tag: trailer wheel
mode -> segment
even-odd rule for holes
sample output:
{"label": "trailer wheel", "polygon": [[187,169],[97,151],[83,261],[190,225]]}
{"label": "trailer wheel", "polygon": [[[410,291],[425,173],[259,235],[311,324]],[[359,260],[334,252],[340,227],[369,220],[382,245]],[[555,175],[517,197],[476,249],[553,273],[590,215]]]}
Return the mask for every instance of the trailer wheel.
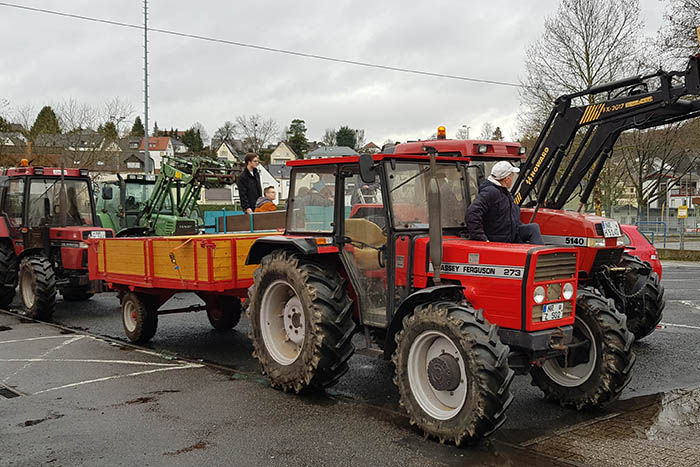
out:
{"label": "trailer wheel", "polygon": [[54,272],[51,264],[48,259],[41,256],[27,256],[21,260],[19,268],[19,287],[24,313],[31,318],[47,319],[54,313],[56,305],[56,281]]}
{"label": "trailer wheel", "polygon": [[90,291],[88,286],[83,287],[67,287],[61,290],[61,294],[66,301],[84,301],[90,299],[95,293]]}
{"label": "trailer wheel", "polygon": [[239,323],[242,311],[242,306],[240,298],[221,295],[210,296],[206,298],[207,316],[209,321],[213,328],[219,331],[227,331],[232,329]]}
{"label": "trailer wheel", "polygon": [[136,343],[148,342],[156,333],[158,322],[157,307],[153,306],[147,298],[141,295],[131,292],[127,292],[121,298],[121,307],[123,327],[129,340]]}
{"label": "trailer wheel", "polygon": [[632,350],[634,336],[626,328],[626,316],[616,310],[611,299],[604,298],[597,289],[579,286],[576,308],[573,346],[569,348],[567,355],[545,361],[540,367],[533,367],[531,371],[532,384],[538,386],[544,393],[546,399],[559,402],[563,407],[574,407],[578,410],[585,408],[603,406],[617,399],[631,379],[631,370],[636,358]]}
{"label": "trailer wheel", "polygon": [[[619,266],[628,267],[623,283],[623,290],[627,295],[635,294],[635,297],[629,298],[625,311],[627,318],[627,327],[634,335],[636,340],[640,340],[653,332],[662,318],[662,314],[665,307],[664,288],[661,284],[657,273],[653,271],[647,275],[650,266],[634,256],[625,253]],[[644,289],[639,291],[640,287]]]}
{"label": "trailer wheel", "polygon": [[489,323],[483,316],[482,312],[467,304],[443,302],[421,306],[403,320],[403,328],[396,336],[397,347],[392,358],[396,368],[394,381],[398,387],[400,395],[400,404],[409,414],[411,423],[422,429],[426,436],[436,437],[442,442],[454,442],[458,445],[487,436],[499,428],[506,420],[505,411],[513,399],[509,389],[514,373],[508,366],[509,347],[501,342],[497,333],[498,327]]}
{"label": "trailer wheel", "polygon": [[262,259],[260,267],[254,272],[254,283],[249,292],[250,337],[254,346],[253,354],[260,362],[272,385],[287,391],[299,392],[308,387],[325,388],[335,383],[348,369],[348,361],[355,349],[350,340],[356,323],[352,320],[351,303],[347,293],[345,280],[334,271],[297,255],[282,251],[275,251]]}
{"label": "trailer wheel", "polygon": [[11,245],[6,242],[0,242],[0,308],[6,309],[11,303],[14,298],[18,274],[18,262],[17,257]]}

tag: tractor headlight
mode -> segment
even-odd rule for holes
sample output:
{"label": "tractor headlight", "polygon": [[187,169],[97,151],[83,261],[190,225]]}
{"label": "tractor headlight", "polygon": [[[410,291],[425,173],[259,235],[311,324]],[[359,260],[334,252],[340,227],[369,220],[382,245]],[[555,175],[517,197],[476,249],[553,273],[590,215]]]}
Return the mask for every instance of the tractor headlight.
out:
{"label": "tractor headlight", "polygon": [[562,289],[562,297],[566,300],[572,299],[574,291],[574,287],[572,283],[565,283]]}
{"label": "tractor headlight", "polygon": [[618,237],[617,240],[616,244],[618,247],[623,246],[624,246],[624,237]]}
{"label": "tractor headlight", "polygon": [[591,237],[587,238],[587,246],[590,248],[596,248],[605,247],[606,245],[605,238],[589,238]]}
{"label": "tractor headlight", "polygon": [[544,301],[546,293],[545,287],[543,286],[538,286],[534,289],[533,298],[535,303],[540,304]]}

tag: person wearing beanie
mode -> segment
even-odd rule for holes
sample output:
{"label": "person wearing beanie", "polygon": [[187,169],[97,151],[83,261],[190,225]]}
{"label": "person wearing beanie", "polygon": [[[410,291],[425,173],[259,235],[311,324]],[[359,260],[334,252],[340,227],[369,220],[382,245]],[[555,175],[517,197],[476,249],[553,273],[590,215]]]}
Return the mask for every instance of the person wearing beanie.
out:
{"label": "person wearing beanie", "polygon": [[515,174],[519,173],[519,168],[513,166],[507,161],[500,161],[493,165],[490,176],[480,185],[478,194],[467,209],[465,220],[469,238],[473,240],[498,242],[544,244],[538,224],[523,224],[520,220],[520,209],[515,203],[509,189],[513,186]]}

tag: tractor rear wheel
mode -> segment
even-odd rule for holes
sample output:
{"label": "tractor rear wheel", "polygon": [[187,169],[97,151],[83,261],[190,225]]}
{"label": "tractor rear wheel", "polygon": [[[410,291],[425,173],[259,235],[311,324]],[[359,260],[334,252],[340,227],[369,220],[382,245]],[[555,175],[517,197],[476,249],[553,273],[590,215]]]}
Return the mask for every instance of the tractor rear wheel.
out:
{"label": "tractor rear wheel", "polygon": [[499,428],[506,420],[505,411],[513,399],[509,389],[514,373],[508,366],[509,347],[501,343],[497,333],[497,326],[491,324],[484,318],[481,310],[476,310],[468,304],[444,302],[419,307],[403,320],[403,329],[396,337],[397,347],[393,357],[396,370],[394,381],[398,386],[401,404],[409,414],[411,423],[419,426],[426,435],[436,437],[442,442],[454,442],[458,445],[487,436]]}
{"label": "tractor rear wheel", "polygon": [[27,256],[21,260],[19,268],[19,288],[24,312],[29,318],[47,319],[54,313],[56,305],[56,281],[54,272],[51,263],[47,258],[40,256]]}
{"label": "tractor rear wheel", "polygon": [[126,334],[129,340],[135,343],[144,343],[151,339],[155,334],[157,329],[158,321],[157,307],[152,304],[148,297],[131,292],[126,292],[121,298],[121,309],[123,326]]}
{"label": "tractor rear wheel", "polygon": [[[623,290],[626,295],[636,294],[631,298],[627,299],[627,305],[625,309],[628,329],[634,334],[636,340],[640,340],[653,332],[662,318],[662,314],[665,307],[664,288],[661,284],[657,273],[653,271],[646,273],[651,269],[650,265],[646,264],[636,257],[625,253],[619,266],[628,268],[623,281]],[[644,289],[639,291],[640,287]]]}
{"label": "tractor rear wheel", "polygon": [[532,384],[538,386],[544,393],[546,399],[559,402],[561,406],[574,407],[578,410],[585,408],[603,406],[617,399],[631,379],[631,370],[636,358],[632,350],[634,336],[626,328],[626,316],[616,310],[612,301],[603,297],[597,289],[589,287],[579,287],[577,301],[573,337],[567,355],[547,360],[539,367],[533,367],[531,371]]}
{"label": "tractor rear wheel", "polygon": [[66,301],[84,301],[90,299],[95,293],[91,291],[87,285],[82,287],[66,287],[61,290],[61,294]]}
{"label": "tractor rear wheel", "polygon": [[352,303],[347,294],[346,281],[333,270],[310,260],[285,251],[276,251],[263,258],[259,267],[254,274],[254,284],[249,290],[250,337],[254,347],[253,355],[259,360],[272,385],[287,391],[299,392],[308,387],[324,388],[336,383],[348,369],[348,360],[355,351],[351,339],[355,326],[352,316]]}
{"label": "tractor rear wheel", "polygon": [[227,331],[232,329],[237,325],[240,320],[242,309],[241,299],[223,295],[214,295],[206,298],[207,316],[212,327],[218,331]]}
{"label": "tractor rear wheel", "polygon": [[15,295],[18,273],[18,260],[13,248],[8,242],[0,242],[0,308],[7,309],[11,303]]}

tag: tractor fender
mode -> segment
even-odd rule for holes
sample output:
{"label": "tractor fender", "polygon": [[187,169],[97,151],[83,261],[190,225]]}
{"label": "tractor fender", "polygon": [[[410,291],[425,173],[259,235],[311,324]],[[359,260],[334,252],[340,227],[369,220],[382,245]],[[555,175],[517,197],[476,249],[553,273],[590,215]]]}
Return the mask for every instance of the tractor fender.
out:
{"label": "tractor fender", "polygon": [[402,328],[404,317],[410,314],[418,306],[427,303],[443,301],[461,302],[465,300],[464,290],[463,286],[454,284],[447,284],[428,287],[417,291],[405,298],[397,308],[395,313],[387,330],[384,351],[384,358],[390,358],[396,348],[396,344],[394,337]]}
{"label": "tractor fender", "polygon": [[5,216],[0,216],[0,239],[10,238],[10,234]]}
{"label": "tractor fender", "polygon": [[263,257],[276,250],[285,250],[299,253],[305,256],[314,255],[318,253],[318,247],[314,237],[296,237],[276,236],[260,237],[254,242],[249,251],[246,261],[246,265],[250,265],[259,264]]}

